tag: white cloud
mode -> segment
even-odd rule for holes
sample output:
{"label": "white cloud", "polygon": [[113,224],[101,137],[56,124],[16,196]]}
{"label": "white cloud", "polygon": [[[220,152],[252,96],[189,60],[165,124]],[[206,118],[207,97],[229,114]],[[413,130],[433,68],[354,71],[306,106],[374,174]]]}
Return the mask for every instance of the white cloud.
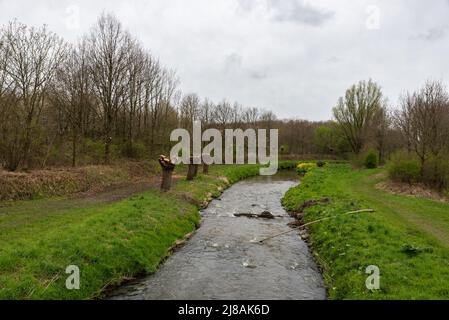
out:
{"label": "white cloud", "polygon": [[[222,99],[237,100],[245,105],[271,109],[282,117],[294,117],[325,120],[331,116],[331,108],[347,87],[361,79],[372,78],[380,83],[392,103],[396,103],[399,94],[404,90],[412,90],[420,86],[427,78],[449,79],[447,19],[449,6],[448,0],[423,1],[419,0],[316,0],[312,1],[292,0],[131,0],[127,1],[111,0],[42,0],[38,1],[24,0],[9,1],[0,0],[0,24],[16,18],[27,24],[39,25],[45,23],[54,31],[70,41],[74,41],[87,31],[103,11],[114,12],[129,29],[166,65],[176,69],[181,79],[183,92],[196,92],[217,101]],[[368,6],[379,6],[379,29],[370,30],[366,26]],[[70,15],[74,6],[79,7],[79,22]]]}

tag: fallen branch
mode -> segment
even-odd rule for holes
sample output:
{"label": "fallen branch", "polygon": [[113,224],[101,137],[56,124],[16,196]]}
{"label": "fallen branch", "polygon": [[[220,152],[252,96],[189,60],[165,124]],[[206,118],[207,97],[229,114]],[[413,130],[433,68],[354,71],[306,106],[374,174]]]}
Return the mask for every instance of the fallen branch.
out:
{"label": "fallen branch", "polygon": [[375,210],[371,209],[362,209],[364,210],[360,210],[348,212],[341,215],[333,216],[325,218],[324,218],[314,221],[307,223],[301,226],[302,228],[307,226],[311,225],[334,218],[346,215],[348,215],[352,214],[369,212],[370,213],[375,212]]}
{"label": "fallen branch", "polygon": [[248,213],[237,213],[233,215],[236,217],[241,217],[254,218],[259,219],[257,218],[264,219],[273,219],[277,217],[286,217],[284,216],[276,215],[278,216],[272,215],[270,212],[266,211],[265,211],[260,214]]}
{"label": "fallen branch", "polygon": [[[352,211],[339,215],[337,215],[313,221],[300,226],[300,228],[302,228],[324,221],[339,217],[346,215],[369,212],[370,213],[375,212],[375,210],[371,209],[364,209],[362,210]],[[259,243],[262,243],[266,241],[280,236],[283,235],[296,231],[296,229],[292,229],[292,230],[287,231],[268,237],[259,241]]]}

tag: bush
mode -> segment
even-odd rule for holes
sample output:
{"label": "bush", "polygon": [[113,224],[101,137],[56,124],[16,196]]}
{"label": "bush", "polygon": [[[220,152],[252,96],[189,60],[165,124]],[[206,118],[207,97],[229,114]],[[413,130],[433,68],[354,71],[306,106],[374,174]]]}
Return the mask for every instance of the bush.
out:
{"label": "bush", "polygon": [[297,171],[299,175],[304,175],[309,172],[313,169],[317,167],[318,166],[314,163],[301,163],[297,165]]}
{"label": "bush", "polygon": [[144,158],[147,150],[144,144],[135,142],[134,144],[126,143],[121,146],[121,154],[122,156],[137,160],[140,160]]}
{"label": "bush", "polygon": [[317,163],[316,163],[319,168],[320,166],[320,168],[325,166],[326,164],[326,162],[322,161],[317,161]]}
{"label": "bush", "polygon": [[423,169],[423,173],[422,182],[431,187],[437,189],[441,191],[449,188],[449,161],[446,159],[449,159],[447,154],[443,154],[437,157],[430,157],[426,162]]}
{"label": "bush", "polygon": [[104,144],[103,142],[94,140],[87,138],[83,141],[82,150],[80,150],[81,155],[82,154],[87,158],[86,161],[88,163],[95,164],[99,164],[103,163],[104,159],[104,148],[105,150]]}
{"label": "bush", "polygon": [[368,151],[364,157],[364,166],[369,169],[372,169],[377,168],[378,164],[378,156],[376,152],[374,151]]}
{"label": "bush", "polygon": [[400,152],[393,155],[388,165],[388,174],[390,179],[394,181],[407,183],[411,184],[419,181],[420,177],[421,168],[419,162],[415,159],[411,158],[405,153]]}

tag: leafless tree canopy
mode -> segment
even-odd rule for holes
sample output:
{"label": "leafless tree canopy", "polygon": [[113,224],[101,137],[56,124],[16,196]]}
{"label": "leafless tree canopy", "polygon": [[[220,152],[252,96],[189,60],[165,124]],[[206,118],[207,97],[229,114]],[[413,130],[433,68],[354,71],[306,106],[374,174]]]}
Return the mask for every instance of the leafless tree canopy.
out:
{"label": "leafless tree canopy", "polygon": [[423,88],[414,93],[407,93],[401,100],[401,109],[395,113],[394,122],[398,129],[402,134],[409,153],[415,153],[418,157],[421,163],[421,168],[424,169],[427,160],[431,157],[439,157],[449,146],[449,97],[447,92],[441,82],[434,82],[428,81]]}

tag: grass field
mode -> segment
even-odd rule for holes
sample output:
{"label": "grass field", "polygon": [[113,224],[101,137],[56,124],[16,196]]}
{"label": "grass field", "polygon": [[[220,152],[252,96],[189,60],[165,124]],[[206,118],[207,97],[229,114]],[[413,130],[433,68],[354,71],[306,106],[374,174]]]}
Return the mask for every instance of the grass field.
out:
{"label": "grass field", "polygon": [[[153,273],[170,251],[175,242],[196,229],[200,220],[198,209],[211,197],[217,196],[230,184],[250,176],[258,175],[258,166],[212,166],[210,176],[200,176],[191,183],[181,179],[169,193],[161,193],[155,188],[114,203],[86,203],[81,199],[45,199],[16,202],[0,209],[0,299],[86,299],[99,297],[106,286],[119,284],[125,279],[141,274]],[[81,277],[81,290],[67,290],[65,284],[68,275],[64,272],[69,265],[79,266]],[[281,166],[293,167],[295,162],[288,162]],[[182,167],[176,174],[182,174]]]}
{"label": "grass field", "polygon": [[[336,216],[338,217],[309,226],[311,242],[316,259],[323,269],[324,277],[329,289],[329,298],[334,299],[449,299],[449,204],[414,197],[395,195],[376,189],[376,184],[385,179],[381,169],[371,170],[352,170],[348,164],[330,164],[323,168],[317,168],[307,175],[299,186],[290,190],[283,199],[283,203],[289,210],[294,211],[307,200],[331,197],[332,203],[318,205],[305,210],[305,223],[326,217]],[[379,266],[381,275],[380,290],[366,290],[365,281],[368,276],[365,272],[369,265]],[[374,209],[376,213],[367,213],[344,215],[344,213],[360,209]]]}

